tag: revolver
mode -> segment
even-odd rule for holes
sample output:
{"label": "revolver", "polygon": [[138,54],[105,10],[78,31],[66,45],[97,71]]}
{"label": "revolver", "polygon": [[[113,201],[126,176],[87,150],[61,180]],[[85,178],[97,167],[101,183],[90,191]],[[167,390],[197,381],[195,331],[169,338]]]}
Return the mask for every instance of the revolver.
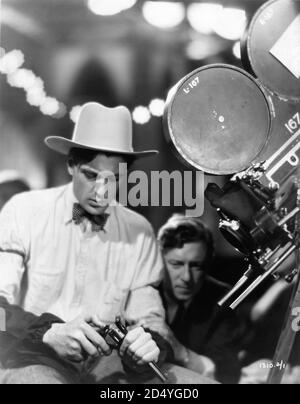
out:
{"label": "revolver", "polygon": [[[120,348],[125,337],[128,331],[124,323],[122,322],[120,317],[116,317],[115,323],[100,328],[99,333],[106,341],[109,346],[113,349],[118,349]],[[148,365],[159,379],[163,382],[167,382],[167,378],[162,372],[160,368],[153,362],[149,362]]]}

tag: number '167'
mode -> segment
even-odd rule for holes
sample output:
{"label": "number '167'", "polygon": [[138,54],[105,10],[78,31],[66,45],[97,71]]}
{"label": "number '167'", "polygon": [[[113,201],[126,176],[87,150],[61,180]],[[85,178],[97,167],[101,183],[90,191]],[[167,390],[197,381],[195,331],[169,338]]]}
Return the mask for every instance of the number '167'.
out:
{"label": "number '167'", "polygon": [[285,125],[285,126],[292,135],[299,127],[300,129],[300,114],[298,111],[293,117],[293,118],[288,121]]}

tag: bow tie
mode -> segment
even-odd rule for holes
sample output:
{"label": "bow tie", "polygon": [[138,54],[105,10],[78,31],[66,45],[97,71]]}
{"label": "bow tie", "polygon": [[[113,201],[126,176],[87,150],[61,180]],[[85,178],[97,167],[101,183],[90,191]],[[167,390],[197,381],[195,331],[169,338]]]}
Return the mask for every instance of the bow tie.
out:
{"label": "bow tie", "polygon": [[92,215],[87,212],[83,209],[79,203],[74,203],[73,208],[72,220],[73,220],[76,225],[78,225],[82,223],[84,219],[86,219],[90,221],[92,225],[92,231],[98,232],[100,231],[104,231],[105,233],[104,227],[106,223],[109,216],[109,214],[105,213],[101,215]]}

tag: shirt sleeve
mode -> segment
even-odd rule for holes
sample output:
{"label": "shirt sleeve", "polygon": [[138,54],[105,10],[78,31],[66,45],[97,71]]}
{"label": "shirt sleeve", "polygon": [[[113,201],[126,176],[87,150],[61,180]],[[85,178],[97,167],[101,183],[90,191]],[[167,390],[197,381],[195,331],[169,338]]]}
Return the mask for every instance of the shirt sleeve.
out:
{"label": "shirt sleeve", "polygon": [[141,249],[140,248],[136,272],[132,285],[127,304],[125,308],[125,317],[127,324],[135,326],[144,326],[147,332],[151,333],[152,337],[160,350],[159,365],[163,363],[172,350],[168,342],[159,334],[149,329],[145,325],[147,321],[156,318],[165,321],[165,312],[160,294],[158,288],[161,282],[163,274],[163,263],[153,231],[149,224],[149,232],[144,237]]}
{"label": "shirt sleeve", "polygon": [[19,199],[15,196],[11,201],[6,204],[0,214],[0,296],[4,297],[11,304],[19,304],[20,295],[20,289],[23,276],[25,269],[25,263],[28,258],[29,250],[29,237],[24,230],[26,229],[25,218],[21,214],[24,210],[24,206],[18,206]]}
{"label": "shirt sleeve", "polygon": [[0,330],[0,359],[2,364],[5,365],[6,361],[10,361],[11,364],[17,365],[20,352],[26,350],[28,355],[36,355],[37,352],[47,351],[47,347],[42,343],[43,336],[48,329],[50,329],[53,323],[62,323],[63,321],[50,313],[44,313],[40,316],[37,316],[32,313],[27,312],[18,306],[9,304],[6,299],[0,296],[0,307],[3,318],[3,329]]}
{"label": "shirt sleeve", "polygon": [[138,255],[136,271],[131,287],[128,300],[125,309],[125,316],[128,323],[136,325],[143,325],[144,319],[151,317],[156,317],[165,318],[165,313],[162,301],[158,289],[162,279],[163,273],[163,263],[153,231],[149,224],[149,229],[144,235]]}
{"label": "shirt sleeve", "polygon": [[44,313],[39,317],[29,312],[24,311],[19,305],[21,300],[20,291],[27,260],[29,257],[30,244],[28,227],[25,222],[28,218],[27,210],[21,198],[14,196],[5,206],[1,212],[0,217],[0,307],[4,320],[4,329],[0,329],[0,358],[3,363],[7,360],[11,360],[16,357],[20,350],[27,348],[27,344],[34,344],[29,350],[33,354],[38,348],[46,349],[42,341],[43,334],[49,329],[54,322],[62,322],[62,320],[48,313]]}

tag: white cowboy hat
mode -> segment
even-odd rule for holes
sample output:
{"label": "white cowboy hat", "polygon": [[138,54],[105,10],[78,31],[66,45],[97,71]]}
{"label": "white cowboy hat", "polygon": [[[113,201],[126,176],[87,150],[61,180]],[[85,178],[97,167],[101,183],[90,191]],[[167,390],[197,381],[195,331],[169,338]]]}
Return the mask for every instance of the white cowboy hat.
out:
{"label": "white cowboy hat", "polygon": [[67,155],[71,148],[79,148],[128,155],[135,157],[144,157],[159,153],[155,150],[143,151],[138,152],[133,150],[132,143],[132,121],[130,112],[126,107],[122,106],[114,108],[109,108],[94,102],[90,102],[83,105],[74,129],[72,140],[61,137],[55,136],[46,137],[45,142],[48,147],[60,153]]}

